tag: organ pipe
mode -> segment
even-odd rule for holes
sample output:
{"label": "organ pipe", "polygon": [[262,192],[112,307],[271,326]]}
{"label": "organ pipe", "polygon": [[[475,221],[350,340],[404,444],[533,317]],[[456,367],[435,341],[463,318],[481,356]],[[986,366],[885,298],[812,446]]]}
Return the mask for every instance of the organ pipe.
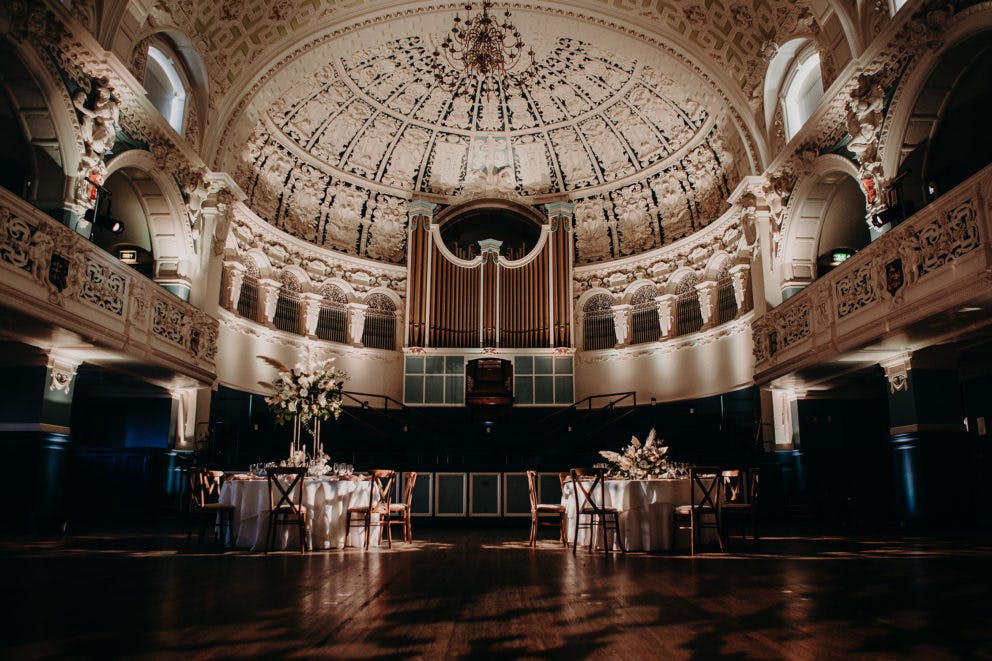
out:
{"label": "organ pipe", "polygon": [[508,259],[490,249],[470,260],[461,259],[444,246],[437,226],[432,227],[429,214],[415,215],[411,209],[411,229],[408,242],[409,278],[407,308],[407,344],[412,347],[467,348],[490,347],[523,348],[566,347],[571,345],[571,295],[572,245],[568,216],[552,216],[551,222],[543,227],[537,246],[517,260]]}

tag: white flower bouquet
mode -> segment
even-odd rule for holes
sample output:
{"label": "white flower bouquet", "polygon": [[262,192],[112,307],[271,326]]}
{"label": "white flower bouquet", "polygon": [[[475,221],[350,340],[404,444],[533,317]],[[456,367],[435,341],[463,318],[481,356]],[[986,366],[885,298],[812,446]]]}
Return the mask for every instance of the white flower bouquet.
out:
{"label": "white flower bouquet", "polygon": [[613,464],[609,472],[610,476],[625,479],[644,479],[668,477],[672,472],[667,455],[668,447],[660,445],[656,438],[656,431],[652,428],[643,445],[636,437],[632,437],[629,445],[620,452],[606,451],[600,451],[600,455]]}
{"label": "white flower bouquet", "polygon": [[274,394],[264,399],[274,413],[279,424],[283,424],[297,420],[306,428],[312,422],[339,418],[341,411],[342,392],[347,373],[333,366],[333,358],[321,362],[298,366],[290,370],[273,359],[265,359],[279,370],[275,383],[263,384],[271,387]]}

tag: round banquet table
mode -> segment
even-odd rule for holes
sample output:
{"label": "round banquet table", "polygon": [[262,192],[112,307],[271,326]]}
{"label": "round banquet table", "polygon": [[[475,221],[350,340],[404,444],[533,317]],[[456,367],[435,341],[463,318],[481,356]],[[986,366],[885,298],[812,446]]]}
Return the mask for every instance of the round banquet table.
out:
{"label": "round banquet table", "polygon": [[[304,480],[303,504],[308,510],[308,533],[307,548],[312,549],[344,548],[347,511],[349,507],[369,506],[370,482],[366,480],[324,478]],[[233,525],[235,531],[234,546],[264,551],[269,517],[269,504],[268,481],[264,479],[229,479],[222,485],[219,502],[235,506]],[[279,525],[273,543],[273,548],[285,548],[297,543],[296,526]],[[360,525],[351,529],[348,545],[360,547],[364,541],[364,528]],[[377,544],[378,530],[372,529],[370,544]]]}
{"label": "round banquet table", "polygon": [[[622,480],[605,480],[605,506],[621,510],[620,525],[624,546],[627,550],[666,551],[673,547],[673,513],[676,506],[690,504],[690,479],[674,479]],[[564,486],[561,503],[566,509],[568,543],[572,543],[575,533],[576,505],[571,482],[567,482]],[[588,545],[590,529],[584,528],[579,531],[579,546]],[[596,536],[594,548],[602,549],[602,533],[597,523],[594,529]],[[620,550],[615,536],[606,535],[615,550]]]}

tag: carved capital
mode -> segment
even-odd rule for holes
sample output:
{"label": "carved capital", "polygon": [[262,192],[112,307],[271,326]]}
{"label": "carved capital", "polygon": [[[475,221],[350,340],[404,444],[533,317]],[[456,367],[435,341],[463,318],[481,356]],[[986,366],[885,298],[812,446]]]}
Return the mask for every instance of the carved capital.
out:
{"label": "carved capital", "polygon": [[260,298],[262,304],[263,322],[267,326],[274,327],[274,316],[276,311],[279,293],[282,285],[279,281],[266,278],[261,278],[258,283]]}
{"label": "carved capital", "polygon": [[362,342],[366,313],[368,305],[360,303],[348,303],[349,333],[348,341],[352,344],[358,346],[362,346]]}
{"label": "carved capital", "polygon": [[662,338],[670,337],[674,327],[674,314],[676,295],[672,294],[664,294],[656,297],[655,300],[658,305],[658,315]]}
{"label": "carved capital", "polygon": [[628,304],[619,304],[611,306],[613,312],[615,333],[617,341],[617,346],[623,346],[627,344],[629,340],[630,315],[632,306]]}

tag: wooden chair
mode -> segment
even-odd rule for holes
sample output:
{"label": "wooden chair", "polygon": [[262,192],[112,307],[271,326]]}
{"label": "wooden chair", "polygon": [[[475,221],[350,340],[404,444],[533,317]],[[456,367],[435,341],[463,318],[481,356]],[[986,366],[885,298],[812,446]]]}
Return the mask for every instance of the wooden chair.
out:
{"label": "wooden chair", "polygon": [[[573,467],[570,472],[576,516],[573,541],[573,554],[576,553],[579,529],[586,528],[590,530],[589,551],[593,550],[595,535],[595,526],[598,521],[603,534],[604,551],[609,554],[610,548],[607,542],[607,530],[614,530],[621,552],[625,553],[619,518],[621,510],[605,506],[605,472],[603,468],[597,468],[590,471]],[[583,522],[584,516],[588,521]]]}
{"label": "wooden chair", "polygon": [[[721,470],[716,467],[692,466],[690,470],[690,504],[676,507],[674,514],[675,526],[677,530],[690,530],[690,552],[694,555],[697,544],[702,540],[702,529],[709,528],[715,529],[720,550],[725,549],[720,522],[719,496],[720,490]],[[712,517],[708,522],[707,517]]]}
{"label": "wooden chair", "polygon": [[267,534],[266,551],[271,550],[272,540],[279,525],[297,525],[301,552],[305,554],[308,512],[303,502],[304,481],[308,469],[304,467],[271,467],[266,470],[267,475],[270,507],[269,512],[269,524]]}
{"label": "wooden chair", "polygon": [[528,481],[531,517],[530,540],[530,546],[535,548],[539,526],[550,526],[559,528],[560,541],[567,547],[566,528],[566,508],[560,504],[542,504],[538,503],[537,484],[537,472],[530,470],[526,472]]}
{"label": "wooden chair", "polygon": [[[388,544],[391,549],[392,536],[389,517],[393,486],[395,478],[395,471],[389,470],[374,470],[369,480],[370,484],[369,504],[364,506],[348,508],[346,523],[346,546],[350,533],[350,529],[353,522],[361,521],[365,531],[364,548],[369,548],[371,526],[378,527],[381,541],[383,528],[386,529]],[[373,515],[378,515],[374,522]]]}
{"label": "wooden chair", "polygon": [[198,544],[202,545],[206,529],[209,525],[214,531],[215,539],[222,548],[226,540],[232,537],[234,506],[218,503],[223,476],[223,471],[209,471],[200,467],[190,467],[186,474],[189,497],[189,520],[187,536],[187,547],[190,544],[194,523],[198,524]]}
{"label": "wooden chair", "polygon": [[752,538],[757,542],[758,536],[756,513],[759,489],[759,468],[736,468],[722,471],[720,495],[721,501],[721,522],[726,530],[730,523],[736,519],[739,524],[740,535],[742,539],[746,539],[746,525],[750,524]]}
{"label": "wooden chair", "polygon": [[389,507],[389,525],[401,525],[403,532],[403,540],[408,543],[412,542],[412,536],[411,513],[413,491],[417,477],[417,472],[405,472],[403,476],[402,503],[391,503]]}

